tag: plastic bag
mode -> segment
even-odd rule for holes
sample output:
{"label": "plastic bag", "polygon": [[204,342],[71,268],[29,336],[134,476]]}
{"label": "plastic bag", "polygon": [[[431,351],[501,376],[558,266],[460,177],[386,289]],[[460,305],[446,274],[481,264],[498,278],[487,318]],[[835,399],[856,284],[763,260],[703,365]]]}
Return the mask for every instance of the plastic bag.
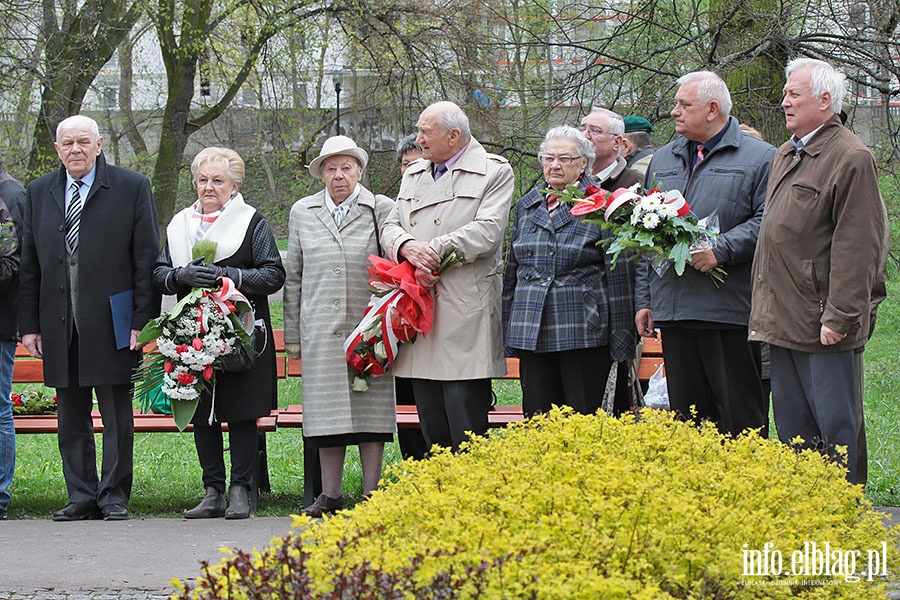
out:
{"label": "plastic bag", "polygon": [[708,230],[713,235],[704,234],[700,234],[690,246],[689,250],[691,254],[707,250],[713,249],[717,246],[717,242],[716,238],[720,232],[718,215],[715,209],[711,214],[698,221],[698,225]]}
{"label": "plastic bag", "polygon": [[656,371],[649,380],[648,385],[648,389],[643,398],[644,405],[648,408],[659,409],[670,409],[666,382],[666,378],[664,374],[664,366],[660,365]]}

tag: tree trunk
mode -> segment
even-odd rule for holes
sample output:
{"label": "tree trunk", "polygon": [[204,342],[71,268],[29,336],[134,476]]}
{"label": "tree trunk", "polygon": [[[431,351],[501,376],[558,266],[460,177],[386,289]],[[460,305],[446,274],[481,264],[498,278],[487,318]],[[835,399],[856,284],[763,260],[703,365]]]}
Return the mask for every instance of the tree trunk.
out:
{"label": "tree trunk", "polygon": [[121,41],[128,35],[141,13],[143,2],[129,4],[129,0],[86,0],[75,13],[74,4],[66,6],[62,15],[62,27],[58,25],[56,5],[50,0],[43,0],[42,34],[46,42],[44,57],[45,79],[29,157],[28,174],[33,177],[54,169],[59,164],[53,146],[56,125],[65,118],[79,113],[86,93],[102,67],[106,64]]}

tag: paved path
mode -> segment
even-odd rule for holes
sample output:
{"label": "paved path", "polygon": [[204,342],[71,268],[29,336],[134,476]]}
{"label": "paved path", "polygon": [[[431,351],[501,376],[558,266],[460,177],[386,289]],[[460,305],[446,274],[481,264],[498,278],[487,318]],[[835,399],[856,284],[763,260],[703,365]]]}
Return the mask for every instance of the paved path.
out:
{"label": "paved path", "polygon": [[[200,559],[216,562],[222,557],[221,548],[237,548],[246,551],[265,546],[272,538],[286,534],[292,521],[290,517],[253,517],[247,520],[229,521],[222,519],[189,521],[181,519],[142,519],[119,522],[91,521],[59,524],[49,520],[12,520],[0,522],[0,600],[162,600],[174,591],[170,580],[196,578],[200,573]],[[900,508],[880,508],[892,516],[891,523],[900,522]],[[900,587],[892,584],[886,598],[900,600]]]}
{"label": "paved path", "polygon": [[154,600],[175,592],[170,580],[192,578],[200,574],[200,559],[216,562],[222,557],[221,548],[237,548],[247,551],[265,546],[272,538],[286,534],[292,521],[290,517],[253,517],[246,520],[137,519],[120,522],[90,521],[67,523],[57,523],[50,520],[11,520],[0,522],[0,600],[38,599],[43,600],[106,600],[117,598],[132,600]]}

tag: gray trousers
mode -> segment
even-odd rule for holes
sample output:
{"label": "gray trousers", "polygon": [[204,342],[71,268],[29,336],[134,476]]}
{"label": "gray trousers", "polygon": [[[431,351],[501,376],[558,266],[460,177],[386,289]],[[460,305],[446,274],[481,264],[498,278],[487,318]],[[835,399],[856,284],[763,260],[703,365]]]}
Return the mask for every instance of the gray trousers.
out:
{"label": "gray trousers", "polygon": [[[814,449],[844,464],[848,470],[847,479],[853,483],[858,483],[859,446],[858,441],[858,415],[856,367],[856,359],[854,350],[832,353],[808,353],[771,345],[771,375],[774,418],[780,441],[788,443],[798,435],[804,440],[802,447]],[[847,446],[847,457],[841,457],[836,453],[835,446]]]}

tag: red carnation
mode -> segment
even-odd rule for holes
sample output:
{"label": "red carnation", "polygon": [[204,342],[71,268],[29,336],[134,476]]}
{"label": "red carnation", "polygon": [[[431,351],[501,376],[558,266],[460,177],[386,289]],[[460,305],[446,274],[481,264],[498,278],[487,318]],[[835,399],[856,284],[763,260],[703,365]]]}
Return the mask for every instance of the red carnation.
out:
{"label": "red carnation", "polygon": [[589,196],[593,195],[602,191],[599,187],[594,184],[589,184],[585,189],[585,196]]}
{"label": "red carnation", "polygon": [[191,385],[196,382],[196,377],[190,373],[179,373],[177,377],[178,382],[183,385]]}
{"label": "red carnation", "polygon": [[11,397],[12,404],[15,406],[22,407],[23,403],[20,395],[18,394],[11,394],[10,399]]}
{"label": "red carnation", "polygon": [[181,354],[188,351],[188,346],[185,344],[180,344],[175,347],[175,349],[176,353],[180,355]]}

